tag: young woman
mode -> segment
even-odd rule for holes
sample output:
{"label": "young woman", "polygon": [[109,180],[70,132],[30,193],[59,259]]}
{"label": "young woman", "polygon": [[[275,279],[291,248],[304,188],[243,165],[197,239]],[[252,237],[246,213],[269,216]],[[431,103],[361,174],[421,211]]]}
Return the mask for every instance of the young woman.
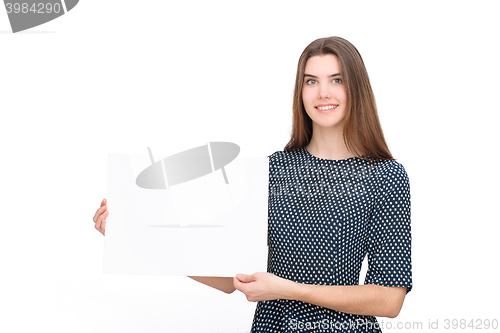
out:
{"label": "young woman", "polygon": [[[240,274],[233,278],[190,277],[196,280],[229,293],[237,289],[245,294],[249,301],[258,301],[251,332],[381,332],[374,316],[396,317],[401,309],[405,296],[412,289],[410,206],[409,179],[402,165],[394,160],[386,144],[378,117],[374,97],[364,63],[357,49],[346,40],[338,37],[316,39],[305,49],[299,60],[296,79],[293,108],[293,127],[290,140],[283,150],[270,155],[269,198],[269,251],[267,272],[258,272],[250,275]],[[105,199],[94,217],[97,229],[104,233],[107,211]],[[360,269],[365,255],[368,255],[368,271],[363,285],[359,285]]]}

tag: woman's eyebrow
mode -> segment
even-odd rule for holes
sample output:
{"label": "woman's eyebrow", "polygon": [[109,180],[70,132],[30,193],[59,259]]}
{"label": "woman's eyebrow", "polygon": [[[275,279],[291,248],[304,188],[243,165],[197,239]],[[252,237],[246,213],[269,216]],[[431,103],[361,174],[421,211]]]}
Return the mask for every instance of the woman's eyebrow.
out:
{"label": "woman's eyebrow", "polygon": [[[317,78],[319,77],[309,74],[304,74],[304,77],[308,76],[307,77]],[[342,74],[338,73],[333,74],[329,75],[329,77],[341,76],[340,75]]]}

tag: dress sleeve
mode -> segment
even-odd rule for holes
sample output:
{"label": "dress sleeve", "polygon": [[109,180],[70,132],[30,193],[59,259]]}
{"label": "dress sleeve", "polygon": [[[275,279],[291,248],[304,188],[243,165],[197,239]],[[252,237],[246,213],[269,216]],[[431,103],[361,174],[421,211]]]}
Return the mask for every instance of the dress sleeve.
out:
{"label": "dress sleeve", "polygon": [[407,294],[412,288],[412,271],[411,258],[410,189],[408,176],[403,166],[395,161],[390,161],[380,177],[380,186],[379,195],[374,207],[370,221],[369,237],[367,246],[368,260],[368,269],[364,284],[375,284],[385,286],[392,286],[407,287]]}

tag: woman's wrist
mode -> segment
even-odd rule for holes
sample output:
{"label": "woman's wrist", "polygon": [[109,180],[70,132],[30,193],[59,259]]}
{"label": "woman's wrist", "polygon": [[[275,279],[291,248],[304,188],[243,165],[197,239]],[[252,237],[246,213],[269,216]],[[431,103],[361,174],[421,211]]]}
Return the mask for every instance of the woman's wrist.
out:
{"label": "woman's wrist", "polygon": [[308,285],[302,283],[296,282],[289,280],[285,280],[286,282],[285,287],[283,293],[283,299],[292,300],[301,300],[305,290],[304,290],[307,286]]}

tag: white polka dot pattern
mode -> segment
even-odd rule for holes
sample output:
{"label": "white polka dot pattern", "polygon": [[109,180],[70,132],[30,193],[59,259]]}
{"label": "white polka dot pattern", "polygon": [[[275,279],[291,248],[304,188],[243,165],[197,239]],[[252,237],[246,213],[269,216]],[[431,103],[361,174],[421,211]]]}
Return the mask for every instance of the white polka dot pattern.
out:
{"label": "white polka dot pattern", "polygon": [[[278,151],[269,157],[268,268],[268,272],[296,282],[320,285],[358,285],[362,261],[368,254],[368,270],[364,283],[388,286],[403,286],[412,289],[411,254],[410,199],[409,179],[403,166],[396,161],[380,160],[369,161],[356,157],[340,160],[330,160],[314,157],[303,147],[292,152]],[[252,332],[380,332],[375,317],[347,314],[299,301],[278,299],[258,302],[252,326]],[[356,321],[365,325],[338,326],[334,328],[335,323],[352,323]]]}

